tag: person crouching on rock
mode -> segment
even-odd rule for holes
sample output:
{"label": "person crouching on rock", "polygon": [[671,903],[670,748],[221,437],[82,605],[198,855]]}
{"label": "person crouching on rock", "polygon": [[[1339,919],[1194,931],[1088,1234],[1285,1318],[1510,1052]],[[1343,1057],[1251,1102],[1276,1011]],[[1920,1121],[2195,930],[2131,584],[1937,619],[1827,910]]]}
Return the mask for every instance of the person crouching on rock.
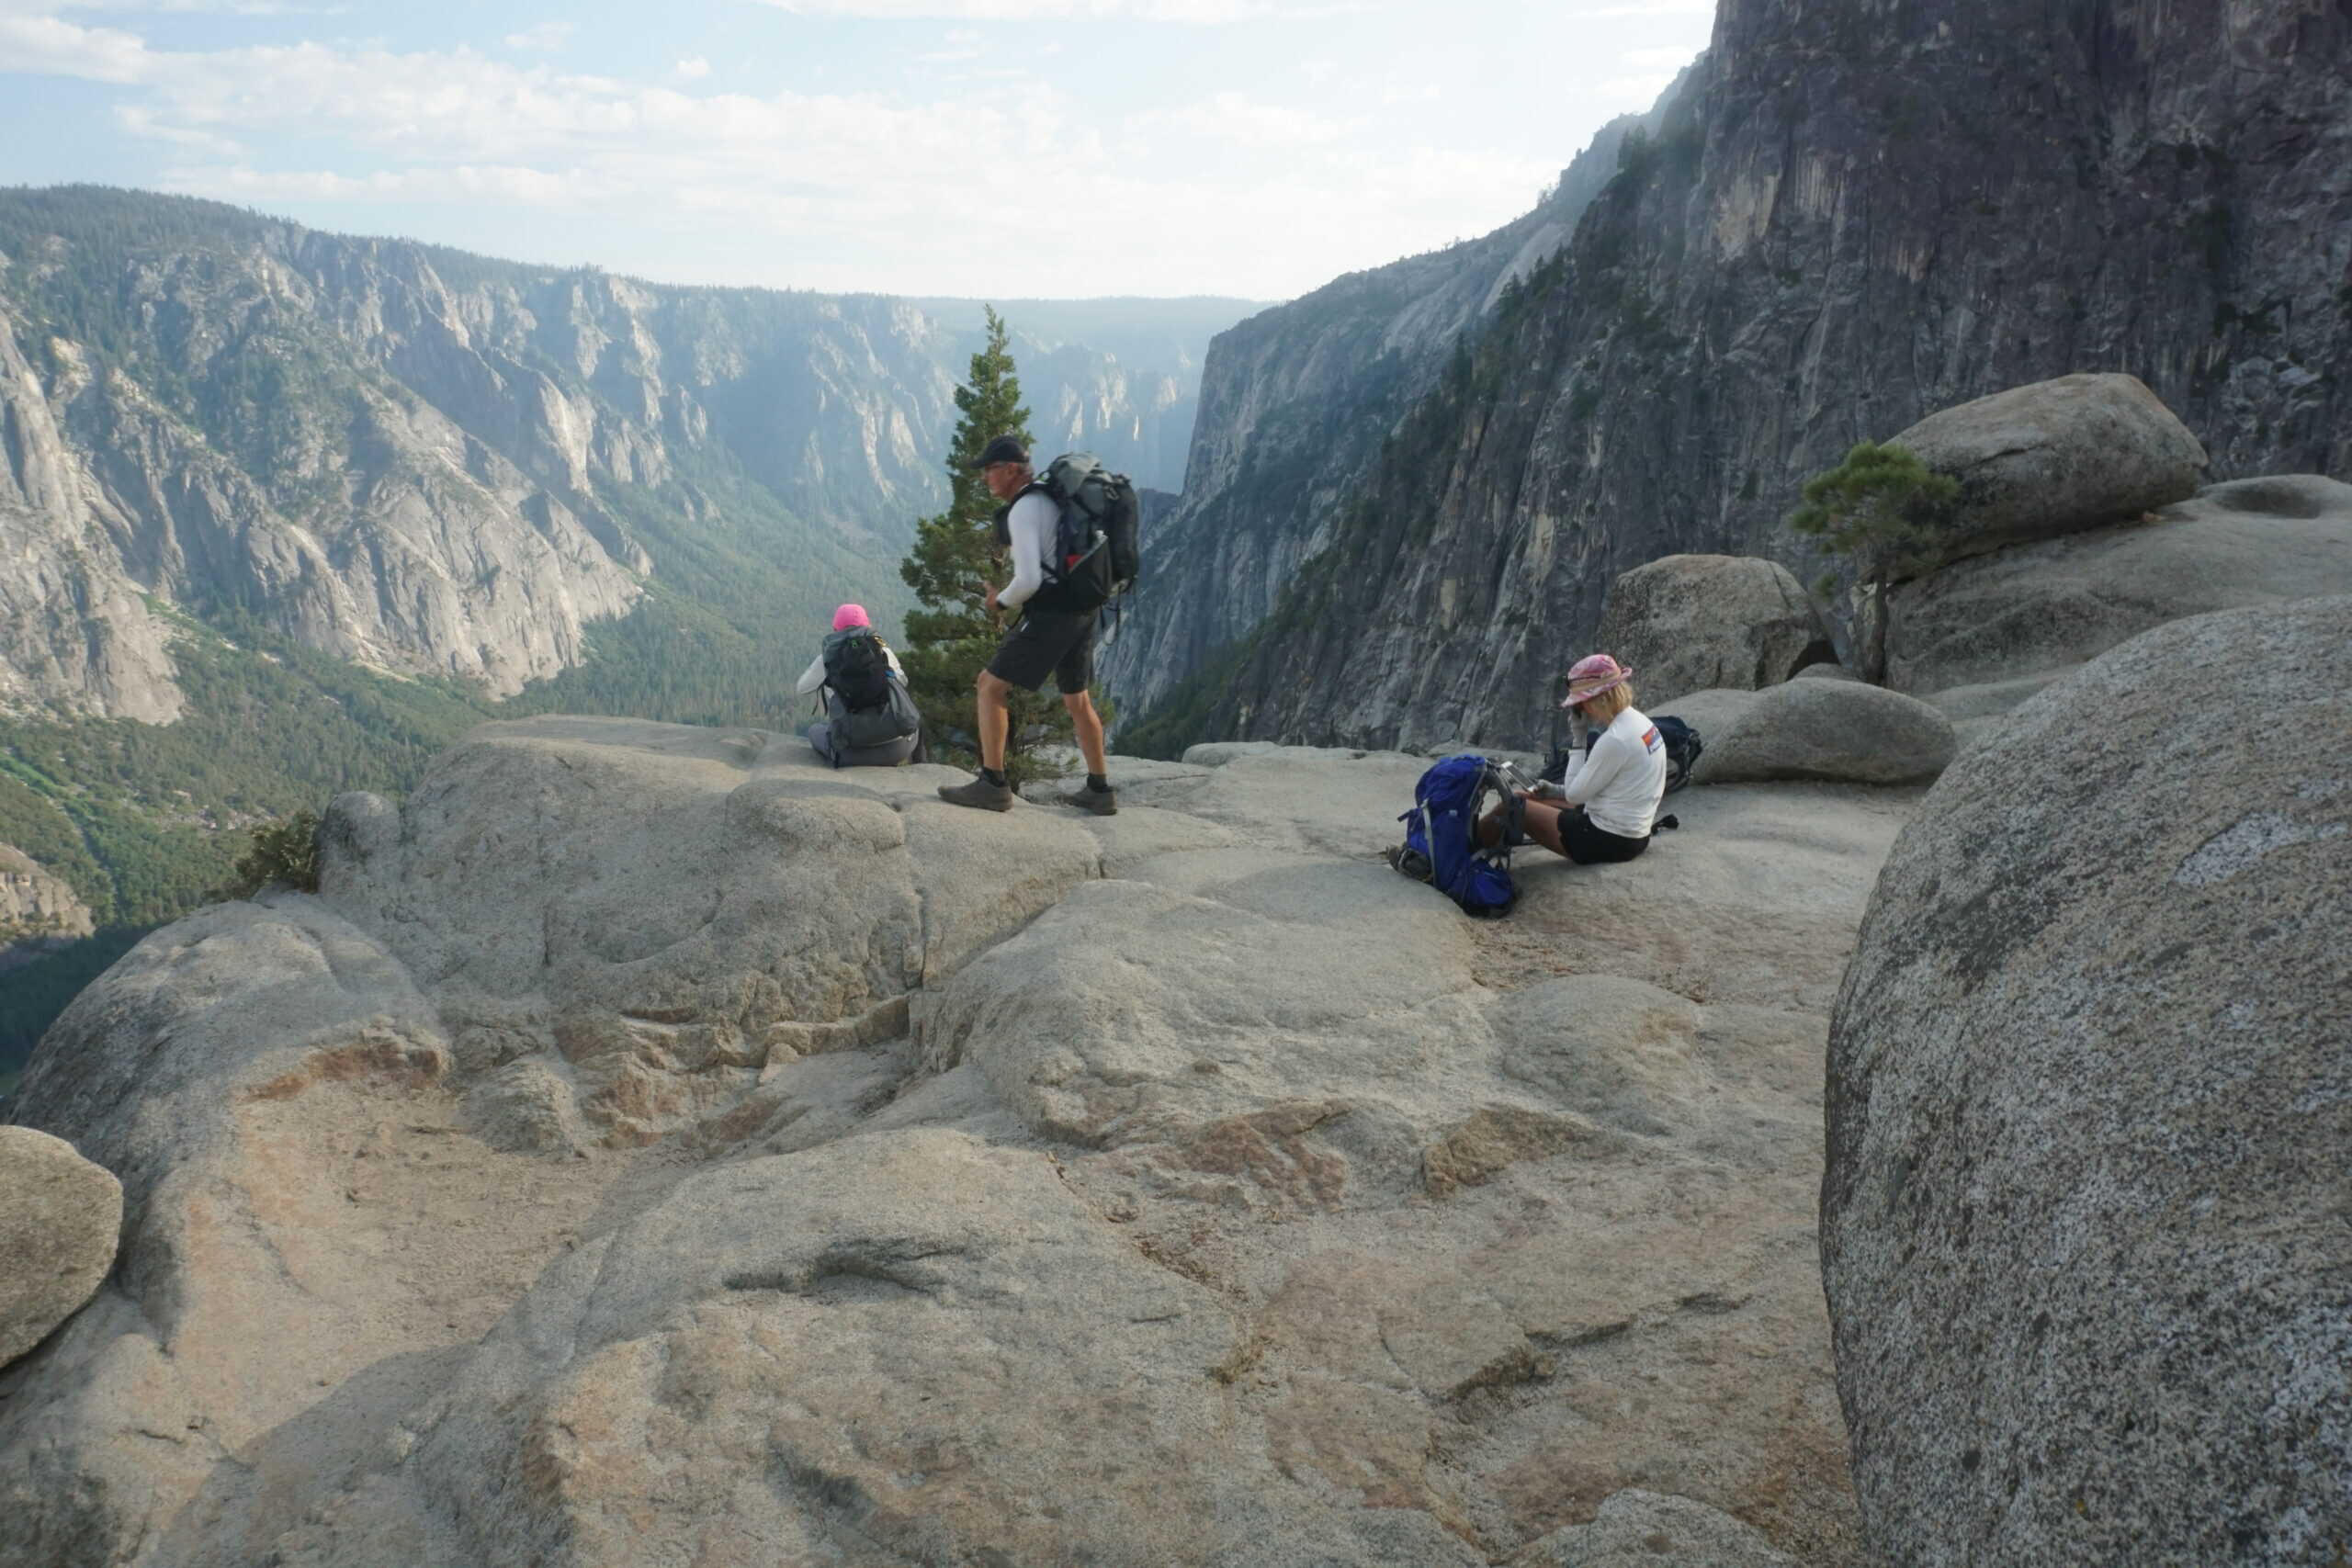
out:
{"label": "person crouching on rock", "polygon": [[1062,803],[1102,816],[1116,813],[1116,795],[1107,781],[1104,729],[1090,696],[1096,618],[1095,611],[1059,609],[1047,565],[1057,547],[1061,507],[1035,478],[1025,448],[1011,434],[990,439],[977,464],[991,494],[1008,505],[998,513],[998,540],[1008,547],[1014,570],[1013,581],[1002,588],[986,588],[987,607],[1023,611],[1021,616],[977,680],[978,736],[983,764],[978,778],[959,786],[939,786],[939,796],[954,805],[1002,811],[1011,809],[1015,795],[1003,771],[1010,721],[1009,693],[1013,687],[1034,692],[1052,673],[1089,771],[1085,787],[1061,795]]}
{"label": "person crouching on rock", "polygon": [[[1631,672],[1606,654],[1594,654],[1571,667],[1562,706],[1571,712],[1572,748],[1563,782],[1521,792],[1521,830],[1537,843],[1579,864],[1630,861],[1646,850],[1668,779],[1668,761],[1663,737],[1648,717],[1634,706]],[[1491,847],[1502,843],[1510,807],[1498,807],[1479,822],[1479,841]]]}
{"label": "person crouching on rock", "polygon": [[820,757],[833,766],[890,766],[926,760],[920,715],[907,689],[905,673],[896,656],[872,627],[866,610],[857,604],[843,604],[834,613],[831,633],[823,640],[819,655],[796,683],[798,694],[824,692],[825,717],[808,729],[808,739]]}

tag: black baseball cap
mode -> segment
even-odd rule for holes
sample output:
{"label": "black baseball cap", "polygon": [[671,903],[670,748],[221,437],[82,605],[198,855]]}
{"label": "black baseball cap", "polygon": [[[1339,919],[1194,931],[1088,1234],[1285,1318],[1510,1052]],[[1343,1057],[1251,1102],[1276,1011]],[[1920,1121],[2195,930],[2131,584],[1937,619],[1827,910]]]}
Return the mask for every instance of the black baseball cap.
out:
{"label": "black baseball cap", "polygon": [[1026,464],[1029,460],[1028,452],[1017,438],[1010,434],[1001,434],[989,440],[980,455],[970,466],[973,469],[982,469],[998,463],[1008,462]]}

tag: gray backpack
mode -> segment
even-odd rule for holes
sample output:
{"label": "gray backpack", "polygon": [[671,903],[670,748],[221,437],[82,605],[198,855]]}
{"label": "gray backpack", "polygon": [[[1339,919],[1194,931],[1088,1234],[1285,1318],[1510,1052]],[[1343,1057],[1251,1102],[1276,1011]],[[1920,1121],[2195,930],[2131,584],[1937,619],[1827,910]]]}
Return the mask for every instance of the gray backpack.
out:
{"label": "gray backpack", "polygon": [[921,716],[905,686],[895,679],[889,681],[884,704],[871,709],[852,710],[838,693],[828,693],[827,708],[838,755],[841,749],[858,750],[885,746],[918,732]]}
{"label": "gray backpack", "polygon": [[921,716],[903,682],[891,671],[886,645],[870,627],[854,627],[830,634],[821,649],[826,678],[826,708],[838,748],[855,750],[884,746],[918,732]]}
{"label": "gray backpack", "polygon": [[[1070,579],[1075,592],[1099,603],[1120,596],[1132,587],[1139,570],[1139,502],[1128,477],[1108,470],[1093,454],[1073,451],[1054,458],[1037,482],[1062,507],[1062,523],[1057,546],[1061,570],[1055,575]],[[1091,587],[1078,586],[1089,575],[1097,581]],[[1079,572],[1081,563],[1094,566],[1092,573]]]}

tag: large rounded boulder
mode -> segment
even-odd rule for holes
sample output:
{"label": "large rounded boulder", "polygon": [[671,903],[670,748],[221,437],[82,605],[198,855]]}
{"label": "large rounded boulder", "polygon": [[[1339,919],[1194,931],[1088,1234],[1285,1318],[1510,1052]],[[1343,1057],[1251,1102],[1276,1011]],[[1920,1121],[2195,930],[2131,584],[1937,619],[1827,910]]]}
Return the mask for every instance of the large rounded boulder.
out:
{"label": "large rounded boulder", "polygon": [[1961,492],[1940,545],[1950,556],[1968,556],[2012,543],[2052,537],[2128,519],[2195,494],[2208,457],[2196,438],[2143,383],[2128,374],[2072,375],[2011,389],[1939,412],[1892,438],[1934,470],[1958,480]]}
{"label": "large rounded boulder", "polygon": [[92,1298],[114,1261],[122,1213],[122,1188],[113,1174],[85,1159],[66,1141],[26,1127],[0,1126],[0,1367],[26,1353]]}
{"label": "large rounded boulder", "polygon": [[2311,1564],[2342,1562],[2352,1536],[2352,1224],[2346,1224],[2345,1152],[2352,1146],[2352,596],[2198,617],[2145,633],[2024,705],[2002,733],[1946,772],[1883,871],[1835,1012],[1828,1059],[1822,1252],[1855,1481],[1874,1547],[1902,1563]]}
{"label": "large rounded boulder", "polygon": [[2352,592],[2352,486],[2314,474],[2254,478],[2216,485],[2142,520],[2007,549],[1958,563],[1895,589],[1891,605],[1889,680],[1899,690],[1926,693],[2002,684],[2067,671],[2157,626],[2195,615]]}
{"label": "large rounded boulder", "polygon": [[1743,706],[1719,734],[1702,729],[1704,750],[1692,773],[1692,782],[1704,784],[1784,780],[1810,780],[1888,784],[1932,780],[1951,761],[1958,746],[1954,727],[1943,714],[1918,700],[1859,682],[1794,681],[1761,693]]}
{"label": "large rounded boulder", "polygon": [[1830,638],[1808,597],[1785,567],[1759,558],[1693,554],[1666,557],[1624,573],[1613,582],[1600,624],[1599,644],[1635,671],[1641,692],[1656,700],[1711,688],[1756,690],[1781,683],[1807,664],[1836,661]]}

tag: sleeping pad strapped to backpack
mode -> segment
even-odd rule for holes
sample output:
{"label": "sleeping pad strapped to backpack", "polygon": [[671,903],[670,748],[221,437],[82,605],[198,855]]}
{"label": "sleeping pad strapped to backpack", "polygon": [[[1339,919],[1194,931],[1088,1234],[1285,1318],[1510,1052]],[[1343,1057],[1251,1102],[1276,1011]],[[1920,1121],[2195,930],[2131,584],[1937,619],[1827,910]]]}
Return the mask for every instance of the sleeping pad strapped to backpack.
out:
{"label": "sleeping pad strapped to backpack", "polygon": [[1426,771],[1415,786],[1416,806],[1398,818],[1407,824],[1406,842],[1396,868],[1415,875],[1414,856],[1429,868],[1425,880],[1453,899],[1465,913],[1483,919],[1508,913],[1517,896],[1510,867],[1510,842],[1516,836],[1516,819],[1508,824],[1501,847],[1483,849],[1476,840],[1476,826],[1489,791],[1509,804],[1518,799],[1492,763],[1482,755],[1463,754],[1442,759]]}

